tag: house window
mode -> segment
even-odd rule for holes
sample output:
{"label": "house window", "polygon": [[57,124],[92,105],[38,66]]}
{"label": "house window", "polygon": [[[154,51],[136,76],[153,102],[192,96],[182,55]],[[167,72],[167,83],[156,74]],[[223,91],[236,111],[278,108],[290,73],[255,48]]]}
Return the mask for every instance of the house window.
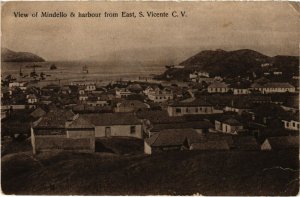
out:
{"label": "house window", "polygon": [[136,132],[136,126],[130,126],[130,134],[135,134]]}
{"label": "house window", "polygon": [[196,112],[198,112],[198,108],[196,106],[195,111]]}
{"label": "house window", "polygon": [[189,112],[189,108],[186,108],[186,112],[188,113]]}
{"label": "house window", "polygon": [[293,124],[293,127],[295,127],[295,122],[291,123]]}
{"label": "house window", "polygon": [[176,108],[176,113],[181,113],[181,108]]}

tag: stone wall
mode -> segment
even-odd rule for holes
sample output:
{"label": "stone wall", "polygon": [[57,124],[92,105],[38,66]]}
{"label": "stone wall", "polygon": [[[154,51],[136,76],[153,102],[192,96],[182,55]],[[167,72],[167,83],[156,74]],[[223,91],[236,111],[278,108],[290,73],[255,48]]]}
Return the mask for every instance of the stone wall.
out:
{"label": "stone wall", "polygon": [[43,136],[34,136],[33,144],[33,153],[37,153],[43,151],[62,150],[71,151],[90,152],[94,152],[95,150],[95,139],[94,137],[84,138],[68,138],[64,135],[57,135],[53,136],[49,135],[45,135]]}

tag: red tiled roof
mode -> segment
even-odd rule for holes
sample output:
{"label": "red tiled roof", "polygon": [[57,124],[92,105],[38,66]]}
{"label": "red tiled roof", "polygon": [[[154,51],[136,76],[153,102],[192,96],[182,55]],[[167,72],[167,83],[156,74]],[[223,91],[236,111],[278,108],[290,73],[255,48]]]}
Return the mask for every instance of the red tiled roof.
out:
{"label": "red tiled roof", "polygon": [[271,137],[267,138],[270,144],[272,149],[277,150],[283,149],[296,148],[298,149],[299,147],[299,136],[282,136],[280,137]]}
{"label": "red tiled roof", "polygon": [[32,111],[30,115],[35,118],[41,117],[42,116],[46,114],[45,110],[44,110],[40,107],[36,108],[33,112]]}
{"label": "red tiled roof", "polygon": [[170,129],[162,130],[158,133],[145,140],[150,146],[160,147],[161,146],[178,146],[183,145],[184,141],[187,140],[191,143],[200,138],[200,136],[196,131],[196,130],[190,128],[188,129]]}
{"label": "red tiled roof", "polygon": [[233,144],[234,148],[241,150],[259,150],[260,148],[255,138],[251,136],[233,136]]}
{"label": "red tiled roof", "polygon": [[226,83],[222,82],[215,82],[211,84],[207,87],[210,88],[227,88],[228,86]]}
{"label": "red tiled roof", "polygon": [[74,128],[79,129],[79,128],[84,129],[94,129],[95,125],[92,124],[89,120],[85,118],[80,115],[78,118],[73,121],[72,122],[71,124],[67,126],[67,128],[72,129]]}
{"label": "red tiled roof", "polygon": [[212,140],[210,141],[200,142],[191,144],[190,150],[191,149],[192,150],[229,150],[230,148],[226,140]]}
{"label": "red tiled roof", "polygon": [[[130,113],[103,113],[101,114],[82,114],[78,116],[81,118],[76,119],[74,124],[73,127],[74,129],[77,124],[80,128],[80,122],[77,123],[77,121],[80,121],[86,125],[84,126],[91,126],[88,124],[91,124],[96,126],[100,126],[119,125],[140,125],[141,123],[136,117],[134,114]],[[71,125],[73,124],[72,122]]]}
{"label": "red tiled roof", "polygon": [[224,121],[223,122],[223,123],[233,126],[237,126],[242,125],[240,122],[233,118],[230,118]]}
{"label": "red tiled roof", "polygon": [[269,83],[261,84],[263,85],[256,83],[252,84],[251,87],[254,88],[293,88],[295,87],[288,83],[271,82],[269,82]]}
{"label": "red tiled roof", "polygon": [[165,129],[181,129],[185,128],[202,129],[207,129],[213,127],[213,126],[210,122],[206,121],[191,121],[189,122],[176,123],[162,124],[158,124],[154,125],[153,129],[150,131],[157,131]]}
{"label": "red tiled roof", "polygon": [[124,101],[120,101],[117,105],[117,107],[127,107],[142,108],[148,108],[148,105],[138,100],[122,100]]}
{"label": "red tiled roof", "polygon": [[37,128],[45,128],[49,129],[53,128],[60,129],[64,129],[65,127],[65,123],[73,118],[75,114],[70,110],[68,111],[60,109],[55,109],[50,111],[46,114],[46,115],[42,117],[41,121],[34,127]]}
{"label": "red tiled roof", "polygon": [[184,122],[186,121],[185,117],[171,117],[169,116],[167,111],[165,110],[159,111],[161,110],[152,110],[148,111],[139,111],[136,113],[138,118],[141,119],[146,119],[150,121],[151,123],[156,124],[172,123],[179,122]]}
{"label": "red tiled roof", "polygon": [[194,99],[193,101],[187,102],[176,102],[170,105],[170,106],[177,107],[190,107],[205,106],[213,106],[205,100],[203,99]]}

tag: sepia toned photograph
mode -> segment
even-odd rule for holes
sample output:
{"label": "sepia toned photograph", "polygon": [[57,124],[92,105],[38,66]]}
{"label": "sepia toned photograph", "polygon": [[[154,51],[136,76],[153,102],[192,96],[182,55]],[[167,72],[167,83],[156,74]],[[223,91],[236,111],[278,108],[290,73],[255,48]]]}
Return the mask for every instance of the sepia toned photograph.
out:
{"label": "sepia toned photograph", "polygon": [[136,196],[157,195],[180,196],[297,196],[299,192],[299,60],[300,6],[299,2],[193,1],[186,2],[164,1],[12,1],[1,3],[1,191],[3,195],[59,195]]}

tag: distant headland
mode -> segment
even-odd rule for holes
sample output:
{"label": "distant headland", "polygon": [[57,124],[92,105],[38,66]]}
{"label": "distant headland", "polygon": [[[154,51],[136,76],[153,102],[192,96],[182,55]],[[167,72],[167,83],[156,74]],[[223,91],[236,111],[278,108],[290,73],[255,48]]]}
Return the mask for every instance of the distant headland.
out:
{"label": "distant headland", "polygon": [[6,48],[1,48],[1,61],[4,62],[46,62],[44,61],[46,60],[41,57],[32,53],[26,52],[16,52]]}

